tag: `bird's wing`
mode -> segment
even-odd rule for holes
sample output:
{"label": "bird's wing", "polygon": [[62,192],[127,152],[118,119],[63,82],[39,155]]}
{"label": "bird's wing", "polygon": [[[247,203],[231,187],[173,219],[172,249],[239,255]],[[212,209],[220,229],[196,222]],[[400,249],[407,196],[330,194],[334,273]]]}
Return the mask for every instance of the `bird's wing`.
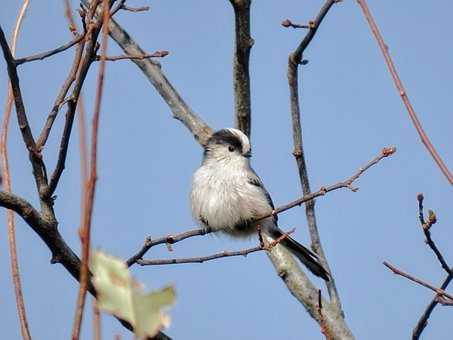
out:
{"label": "bird's wing", "polygon": [[[272,208],[273,209],[275,209],[272,199],[269,193],[264,186],[264,185],[259,177],[256,173],[251,167],[250,169],[252,174],[248,178],[248,183],[249,183],[261,189],[262,192],[265,196],[269,204]],[[278,219],[277,215],[274,215],[274,221],[276,224]]]}

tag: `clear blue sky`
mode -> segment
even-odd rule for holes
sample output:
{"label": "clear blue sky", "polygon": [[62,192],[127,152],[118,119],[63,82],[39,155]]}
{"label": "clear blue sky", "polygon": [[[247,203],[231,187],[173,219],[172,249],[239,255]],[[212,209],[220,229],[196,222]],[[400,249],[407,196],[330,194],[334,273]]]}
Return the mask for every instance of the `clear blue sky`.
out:
{"label": "clear blue sky", "polygon": [[[321,236],[342,298],[348,324],[358,339],[406,339],[433,293],[391,274],[381,263],[384,259],[438,286],[445,276],[431,251],[425,244],[417,219],[416,192],[424,192],[427,207],[435,209],[439,222],[433,228],[433,236],[449,262],[453,262],[451,239],[453,235],[452,189],[424,149],[393,86],[382,57],[355,1],[344,1],[333,8],[304,56],[309,60],[302,77],[302,123],[310,177],[313,190],[347,177],[389,145],[397,145],[398,153],[367,172],[358,183],[360,189],[356,194],[345,190],[327,195],[317,201],[317,214]],[[128,257],[141,246],[145,237],[183,231],[193,227],[188,198],[191,176],[200,163],[201,149],[184,127],[171,117],[170,111],[137,67],[126,60],[108,64],[101,121],[99,176],[93,226],[93,245],[121,257]],[[134,275],[152,289],[172,282],[177,288],[178,300],[172,311],[173,323],[167,333],[177,339],[323,339],[318,327],[280,281],[264,252],[244,258],[225,259],[205,264],[133,268]],[[232,125],[233,101],[231,70],[234,32],[233,14],[229,1],[166,1],[150,1],[151,11],[139,14],[119,13],[118,19],[147,51],[170,50],[170,55],[161,62],[166,74],[192,108],[215,129]],[[253,164],[278,206],[300,196],[301,192],[293,156],[286,70],[288,53],[294,49],[305,32],[281,28],[280,23],[285,17],[301,23],[313,18],[323,1],[306,0],[302,1],[254,1],[252,8],[252,35],[256,42],[251,53],[251,70],[253,113]],[[451,94],[453,90],[451,1],[373,1],[369,2],[422,122],[446,163],[453,167]],[[27,310],[33,339],[68,339],[71,331],[77,284],[60,265],[49,265],[50,252],[27,225],[17,219],[17,236]],[[19,73],[26,106],[33,130],[37,134],[68,71],[73,51],[43,61],[22,66]],[[18,48],[19,57],[56,47],[69,40],[62,1],[31,1]],[[76,251],[80,249],[78,239],[80,180],[77,132],[73,134],[55,208],[63,235]],[[3,339],[20,337],[9,267],[5,222],[0,243],[0,304]],[[30,166],[14,117],[10,131],[10,158],[14,191],[37,204]],[[165,247],[152,249],[151,258],[206,255],[219,250],[240,248],[254,244],[255,240],[240,242],[211,235],[177,244],[170,255]],[[441,340],[452,339],[451,309],[442,306],[434,311],[423,338]],[[296,238],[308,244],[304,209],[298,207],[280,216],[282,228],[297,227]],[[10,34],[21,1],[5,0],[0,13],[1,26]],[[59,116],[44,157],[54,165],[63,119]],[[111,339],[114,334],[131,335],[109,316],[103,316],[104,339]],[[96,69],[92,67],[85,89],[88,111],[91,117]],[[7,76],[3,57],[0,62],[0,103],[5,101]],[[90,310],[84,326],[83,339],[91,338]],[[108,54],[121,53],[112,41]],[[144,5],[145,1],[129,1],[131,5]]]}

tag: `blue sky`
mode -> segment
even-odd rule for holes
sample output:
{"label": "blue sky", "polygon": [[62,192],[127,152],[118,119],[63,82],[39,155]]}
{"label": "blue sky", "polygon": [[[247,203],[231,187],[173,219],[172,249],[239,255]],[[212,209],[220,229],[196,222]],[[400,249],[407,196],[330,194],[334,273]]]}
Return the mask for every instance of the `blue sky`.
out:
{"label": "blue sky", "polygon": [[[366,173],[357,184],[361,189],[356,193],[345,190],[332,193],[317,200],[317,216],[323,244],[337,282],[348,324],[358,339],[407,339],[433,293],[392,274],[381,264],[384,259],[439,286],[445,275],[426,244],[417,219],[416,193],[424,192],[426,207],[436,210],[439,223],[432,228],[433,237],[449,262],[453,257],[449,241],[453,235],[452,189],[421,144],[396,91],[374,40],[355,1],[343,1],[332,9],[304,56],[311,62],[302,69],[301,98],[303,132],[312,189],[344,179],[380,152],[383,146],[396,145],[398,152]],[[105,93],[101,117],[99,176],[93,224],[93,245],[125,259],[138,249],[147,235],[156,237],[193,228],[188,196],[192,172],[200,165],[201,149],[181,123],[171,118],[169,109],[137,67],[125,60],[107,64]],[[223,259],[212,263],[159,267],[133,267],[133,274],[151,289],[173,283],[179,296],[172,312],[173,322],[167,333],[176,339],[273,339],[323,339],[318,327],[282,283],[263,252],[244,258]],[[233,125],[232,59],[234,32],[233,14],[229,1],[150,1],[151,11],[144,13],[118,13],[118,20],[147,51],[170,50],[170,55],[161,61],[166,74],[190,106],[215,129]],[[302,195],[293,158],[288,88],[286,79],[287,55],[296,47],[305,32],[281,28],[280,23],[285,17],[300,23],[312,19],[323,2],[319,0],[252,2],[252,35],[256,42],[251,54],[253,164],[278,206]],[[446,163],[453,167],[451,127],[453,123],[451,104],[453,48],[451,42],[453,4],[445,0],[431,4],[421,1],[368,1],[422,123]],[[70,336],[78,285],[60,265],[49,265],[50,253],[28,226],[17,219],[17,235],[26,306],[34,339],[62,339]],[[72,50],[47,60],[21,66],[19,74],[27,110],[34,133],[38,133],[71,64]],[[20,57],[59,46],[70,39],[61,1],[31,2],[16,53]],[[67,165],[57,192],[56,211],[62,233],[70,245],[79,252],[77,233],[79,221],[80,180],[77,132],[71,140]],[[30,165],[15,120],[11,122],[9,149],[14,192],[37,204]],[[5,226],[0,243],[0,301],[4,339],[20,338],[9,267]],[[165,247],[153,249],[148,256],[155,258],[206,255],[223,249],[237,249],[256,244],[256,240],[236,241],[214,235],[181,242],[170,255]],[[453,331],[450,308],[437,307],[424,334],[424,339],[450,339]],[[309,243],[303,207],[280,215],[281,228],[296,228],[296,239]],[[9,36],[21,1],[6,0],[0,13],[0,23]],[[63,122],[62,114],[57,120],[44,155],[48,164],[54,164]],[[104,339],[120,333],[127,338],[131,335],[109,316],[103,316]],[[97,66],[88,75],[85,90],[88,112],[92,114]],[[5,101],[7,75],[3,58],[0,62],[0,102]],[[91,313],[88,307],[83,339],[91,338]],[[121,53],[111,41],[108,54]],[[144,1],[129,1],[130,5],[144,5]]]}

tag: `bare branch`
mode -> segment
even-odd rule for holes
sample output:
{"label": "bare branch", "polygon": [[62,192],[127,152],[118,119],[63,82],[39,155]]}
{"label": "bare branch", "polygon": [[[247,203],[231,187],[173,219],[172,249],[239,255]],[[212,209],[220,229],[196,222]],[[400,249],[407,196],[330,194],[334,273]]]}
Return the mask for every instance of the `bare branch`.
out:
{"label": "bare branch", "polygon": [[[364,166],[360,168],[355,174],[348,178],[335,184],[322,188],[315,192],[307,194],[300,198],[289,203],[276,208],[270,213],[256,218],[255,222],[263,219],[283,212],[300,205],[308,202],[319,196],[323,196],[327,193],[333,191],[343,188],[348,188],[354,191],[358,190],[351,185],[367,170],[384,158],[390,156],[395,152],[396,148],[384,148],[379,155],[370,161]],[[146,238],[144,245],[136,254],[129,258],[126,262],[129,267],[136,263],[153,247],[160,244],[166,244],[171,245],[191,237],[198,236],[202,236],[212,232],[212,229],[199,228],[176,234],[170,235],[153,240],[150,237]]]}
{"label": "bare branch", "polygon": [[[16,243],[16,235],[15,216],[13,210],[7,210],[7,219],[8,241],[12,279],[14,286],[16,302],[22,338],[25,340],[31,340],[31,336],[28,324],[22,287]],[[10,84],[8,84],[7,99],[3,119],[0,141],[0,151],[2,163],[2,183],[6,192],[10,193],[12,189],[8,155],[8,131],[13,101],[13,94]],[[13,33],[11,53],[14,57],[16,50],[16,46],[19,33],[24,17],[29,5],[29,0],[24,0],[18,15]]]}
{"label": "bare branch", "polygon": [[[428,320],[432,312],[437,305],[438,304],[438,300],[437,299],[438,295],[436,292],[436,294],[428,305],[418,321],[417,324],[414,329],[412,335],[412,339],[414,340],[418,340],[420,337],[428,322]],[[453,279],[453,272],[446,277],[440,288],[443,290],[447,288],[450,283]]]}
{"label": "bare branch", "polygon": [[444,270],[449,274],[451,273],[450,266],[446,262],[443,256],[432,239],[430,229],[431,226],[437,221],[432,217],[425,221],[423,210],[423,202],[424,198],[423,194],[418,194],[417,197],[419,208],[419,217],[422,228],[426,239],[425,240],[426,244],[432,249],[441,265]]}
{"label": "bare branch", "polygon": [[[298,168],[303,194],[306,195],[310,193],[310,187],[302,138],[298,86],[298,65],[302,63],[303,53],[310,43],[315,35],[320,25],[328,12],[337,0],[327,0],[321,8],[318,14],[314,20],[310,22],[309,29],[301,42],[294,52],[289,55],[288,62],[288,81],[290,92],[290,96],[293,136],[294,150],[294,154]],[[312,249],[318,254],[321,265],[329,272],[331,272],[328,262],[322,247],[315,216],[315,201],[312,200],[306,204],[306,216],[310,235],[312,243]],[[331,280],[327,281],[326,283],[331,300],[331,302],[341,315],[343,315],[340,298],[335,283],[334,275],[331,275]]]}
{"label": "bare branch", "polygon": [[[173,259],[146,260],[137,259],[137,263],[142,266],[155,265],[181,264],[192,263],[201,263],[221,258],[240,256],[246,257],[248,254],[264,250],[269,251],[284,239],[286,238],[296,230],[294,229],[282,234],[278,239],[267,245],[261,242],[258,246],[237,251],[223,251],[212,255],[206,256],[185,258]],[[259,236],[260,242],[262,239],[261,233],[259,233],[260,237]]]}
{"label": "bare branch", "polygon": [[85,204],[83,208],[83,223],[80,232],[82,243],[82,258],[80,282],[80,287],[77,300],[76,311],[72,335],[73,340],[79,340],[84,308],[89,282],[89,265],[90,247],[91,225],[97,176],[97,154],[98,136],[99,120],[104,84],[105,70],[106,62],[105,58],[108,45],[108,25],[110,14],[109,0],[103,0],[102,7],[103,11],[102,24],[101,59],[100,65],[98,73],[96,94],[92,128],[90,170],[90,174],[88,180],[84,185],[84,198]]}
{"label": "bare branch", "polygon": [[236,251],[224,251],[210,255],[206,256],[194,257],[185,258],[169,259],[147,260],[137,260],[137,263],[142,266],[148,266],[176,264],[201,263],[221,258],[240,256],[246,257],[248,254],[264,250],[263,246],[258,246],[254,247]]}
{"label": "bare branch", "polygon": [[150,6],[132,7],[126,6],[128,5],[123,5],[121,8],[121,9],[132,12],[136,13],[140,12],[149,11],[150,7]]}
{"label": "bare branch", "polygon": [[394,274],[402,276],[410,280],[411,281],[416,283],[435,292],[438,295],[440,295],[445,297],[451,300],[453,300],[453,295],[447,294],[444,290],[440,288],[436,288],[436,287],[427,282],[417,278],[395,267],[389,263],[385,261],[382,263],[394,273]]}
{"label": "bare branch", "polygon": [[136,263],[140,259],[145,255],[147,251],[156,245],[163,244],[173,244],[188,238],[195,236],[200,236],[205,235],[212,232],[212,229],[198,228],[174,235],[170,235],[156,239],[157,240],[152,240],[151,237],[146,238],[144,245],[138,252],[126,261],[126,262],[129,267]]}
{"label": "bare branch", "polygon": [[304,24],[296,24],[291,21],[292,20],[286,19],[282,21],[281,25],[286,28],[290,28],[289,27],[294,29],[299,28],[307,29],[312,28],[314,24],[313,23],[311,20],[308,25]]}
{"label": "bare branch", "polygon": [[[162,72],[160,64],[153,60],[147,59],[141,60],[133,59],[132,61],[140,68],[168,105],[173,113],[173,117],[182,122],[189,130],[195,138],[201,145],[205,145],[212,133],[212,129],[199,117],[198,117],[184,101]],[[127,55],[142,55],[146,54],[143,50],[121,26],[112,18],[109,24],[110,36],[114,39]]]}
{"label": "bare branch", "polygon": [[234,10],[235,16],[235,50],[233,64],[233,73],[235,104],[235,126],[250,137],[251,129],[251,109],[250,86],[249,64],[250,52],[254,42],[250,35],[250,12],[251,0],[230,0]]}
{"label": "bare branch", "polygon": [[[305,308],[311,317],[315,319],[320,325],[321,321],[321,317],[318,306],[318,290],[311,282],[306,275],[300,268],[296,261],[284,247],[278,245],[267,253],[272,262],[277,273],[286,285],[292,294]],[[349,340],[355,339],[343,318],[338,316],[337,310],[328,302],[322,299],[322,311],[323,323],[330,334],[336,339]],[[266,243],[272,242],[272,238],[265,234],[262,234]]]}
{"label": "bare branch", "polygon": [[[141,60],[149,58],[161,58],[165,57],[170,53],[167,51],[157,51],[153,53],[149,53],[142,55],[126,55],[110,56],[106,56],[105,60],[107,61],[128,60],[132,60],[134,59]],[[100,60],[100,56],[96,56],[96,60],[98,61]]]}
{"label": "bare branch", "polygon": [[81,35],[77,34],[74,39],[67,43],[61,46],[54,49],[26,57],[15,59],[15,61],[16,65],[20,65],[26,63],[44,59],[62,52],[72,47],[80,42],[84,39],[84,35]]}
{"label": "bare branch", "polygon": [[29,153],[29,157],[33,168],[34,175],[39,192],[41,192],[45,189],[47,185],[46,170],[40,154],[36,148],[36,144],[29,125],[23,101],[15,63],[1,26],[0,27],[0,43],[7,65],[9,77],[15,104],[18,121],[23,140]]}
{"label": "bare branch", "polygon": [[53,107],[51,111],[48,116],[37,142],[37,148],[41,151],[44,146],[49,136],[54,122],[60,109],[64,104],[66,102],[72,101],[75,98],[66,99],[66,96],[71,86],[76,79],[77,78],[77,74],[81,60],[84,46],[84,41],[80,41],[82,42],[77,46],[75,53],[74,60],[72,65],[68,76],[58,94]]}
{"label": "bare branch", "polygon": [[412,105],[394,64],[390,55],[388,46],[384,40],[365,0],[357,0],[376,40],[384,57],[386,63],[395,85],[402,100],[407,110],[411,120],[415,128],[419,135],[422,142],[433,158],[442,172],[452,186],[453,184],[453,175],[445,164],[433,145],[428,136],[424,130]]}

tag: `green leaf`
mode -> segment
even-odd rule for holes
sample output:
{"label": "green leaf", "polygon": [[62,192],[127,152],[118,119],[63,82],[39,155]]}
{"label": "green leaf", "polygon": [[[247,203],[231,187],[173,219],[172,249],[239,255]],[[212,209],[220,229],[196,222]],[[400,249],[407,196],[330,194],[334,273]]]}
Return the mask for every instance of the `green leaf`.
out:
{"label": "green leaf", "polygon": [[174,288],[170,286],[165,288],[147,293],[144,293],[143,286],[132,278],[126,265],[123,261],[119,259],[99,251],[95,251],[91,257],[91,270],[93,274],[93,283],[97,292],[97,304],[100,309],[127,321],[134,327],[134,331],[139,338],[154,337],[162,327],[168,327],[170,322],[170,318],[167,314],[163,313],[162,309],[173,304],[175,300],[175,293]]}

